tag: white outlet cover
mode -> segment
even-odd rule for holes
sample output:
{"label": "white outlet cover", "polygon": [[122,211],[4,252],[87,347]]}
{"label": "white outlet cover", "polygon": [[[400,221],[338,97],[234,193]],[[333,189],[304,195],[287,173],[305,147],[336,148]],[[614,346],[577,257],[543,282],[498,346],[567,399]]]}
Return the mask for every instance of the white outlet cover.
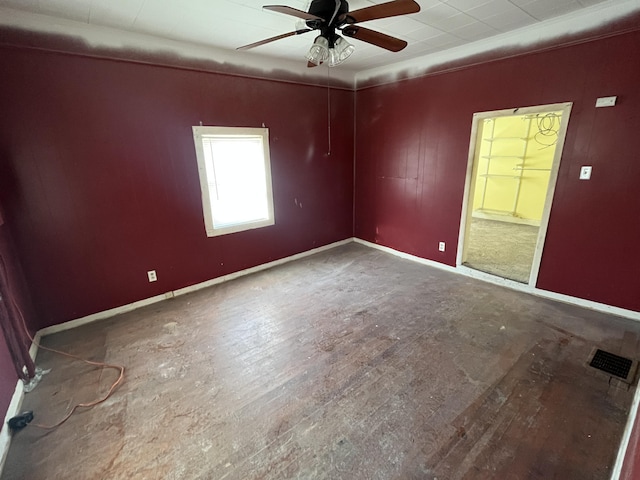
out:
{"label": "white outlet cover", "polygon": [[580,172],[580,177],[578,177],[582,180],[589,180],[591,177],[592,170],[592,166],[582,166]]}
{"label": "white outlet cover", "polygon": [[153,270],[147,272],[149,282],[153,282],[157,281],[157,275],[155,270]]}
{"label": "white outlet cover", "polygon": [[444,252],[445,250],[446,245],[445,242],[439,242],[439,251]]}

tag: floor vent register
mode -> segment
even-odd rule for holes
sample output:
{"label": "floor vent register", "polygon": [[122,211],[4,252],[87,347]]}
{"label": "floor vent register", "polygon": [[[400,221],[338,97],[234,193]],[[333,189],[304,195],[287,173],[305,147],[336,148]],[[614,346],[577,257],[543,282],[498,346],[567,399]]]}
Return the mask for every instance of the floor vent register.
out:
{"label": "floor vent register", "polygon": [[593,355],[589,364],[590,366],[600,370],[621,379],[626,382],[629,383],[633,382],[632,367],[634,363],[631,359],[619,356],[612,353],[597,349]]}

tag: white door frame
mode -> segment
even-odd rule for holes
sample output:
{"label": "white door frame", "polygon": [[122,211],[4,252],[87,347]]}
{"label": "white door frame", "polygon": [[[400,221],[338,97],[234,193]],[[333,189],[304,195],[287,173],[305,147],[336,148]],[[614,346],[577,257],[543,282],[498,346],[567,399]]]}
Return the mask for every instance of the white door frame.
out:
{"label": "white door frame", "polygon": [[562,111],[562,114],[556,147],[549,179],[544,208],[540,224],[537,242],[528,284],[531,288],[536,286],[553,198],[555,190],[559,167],[565,140],[570,113],[573,102],[561,103],[475,113],[473,117],[469,147],[469,152],[461,216],[459,237],[456,261],[456,266],[460,267],[466,259],[466,241],[468,236],[472,212],[472,201],[474,193],[477,164],[476,160],[480,149],[478,134],[481,123],[486,119],[506,116],[535,114]]}

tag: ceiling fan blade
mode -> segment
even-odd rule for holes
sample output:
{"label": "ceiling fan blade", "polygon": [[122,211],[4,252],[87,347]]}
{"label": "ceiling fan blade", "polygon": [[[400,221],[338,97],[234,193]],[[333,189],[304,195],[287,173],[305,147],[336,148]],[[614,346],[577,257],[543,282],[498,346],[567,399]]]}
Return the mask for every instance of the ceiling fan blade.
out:
{"label": "ceiling fan blade", "polygon": [[402,15],[420,12],[420,5],[413,0],[396,0],[352,11],[345,14],[340,18],[341,23],[351,24]]}
{"label": "ceiling fan blade", "polygon": [[403,40],[372,30],[356,25],[348,25],[343,28],[342,32],[345,36],[357,39],[377,46],[393,52],[397,52],[403,49],[407,46],[407,42]]}
{"label": "ceiling fan blade", "polygon": [[322,18],[294,8],[282,5],[268,5],[261,7],[264,9],[301,18],[305,20],[312,20],[325,21]]}
{"label": "ceiling fan blade", "polygon": [[302,29],[268,38],[257,42],[236,48],[236,50],[247,50],[259,46],[278,40],[289,37],[306,33],[312,31],[311,29]]}

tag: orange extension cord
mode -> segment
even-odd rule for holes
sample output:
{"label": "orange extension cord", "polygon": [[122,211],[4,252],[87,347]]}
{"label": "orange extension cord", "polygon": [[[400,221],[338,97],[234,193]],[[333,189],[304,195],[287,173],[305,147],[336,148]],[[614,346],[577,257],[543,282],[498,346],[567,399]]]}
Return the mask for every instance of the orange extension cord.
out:
{"label": "orange extension cord", "polygon": [[[36,423],[30,423],[29,425],[40,428],[49,430],[54,429],[60,426],[68,420],[78,408],[91,408],[104,402],[109,399],[117,387],[123,382],[125,368],[124,366],[93,361],[65,352],[43,346],[37,342],[31,335],[26,325],[24,314],[15,299],[10,285],[8,284],[8,291],[11,302],[18,313],[25,333],[31,341],[34,344],[39,348],[67,357],[78,360],[90,365],[119,370],[119,375],[116,381],[112,385],[105,396],[101,398],[88,403],[80,403],[75,405],[60,421],[53,425],[44,425]],[[5,277],[9,283],[9,277],[6,265],[4,259],[0,255],[0,261]]]}

